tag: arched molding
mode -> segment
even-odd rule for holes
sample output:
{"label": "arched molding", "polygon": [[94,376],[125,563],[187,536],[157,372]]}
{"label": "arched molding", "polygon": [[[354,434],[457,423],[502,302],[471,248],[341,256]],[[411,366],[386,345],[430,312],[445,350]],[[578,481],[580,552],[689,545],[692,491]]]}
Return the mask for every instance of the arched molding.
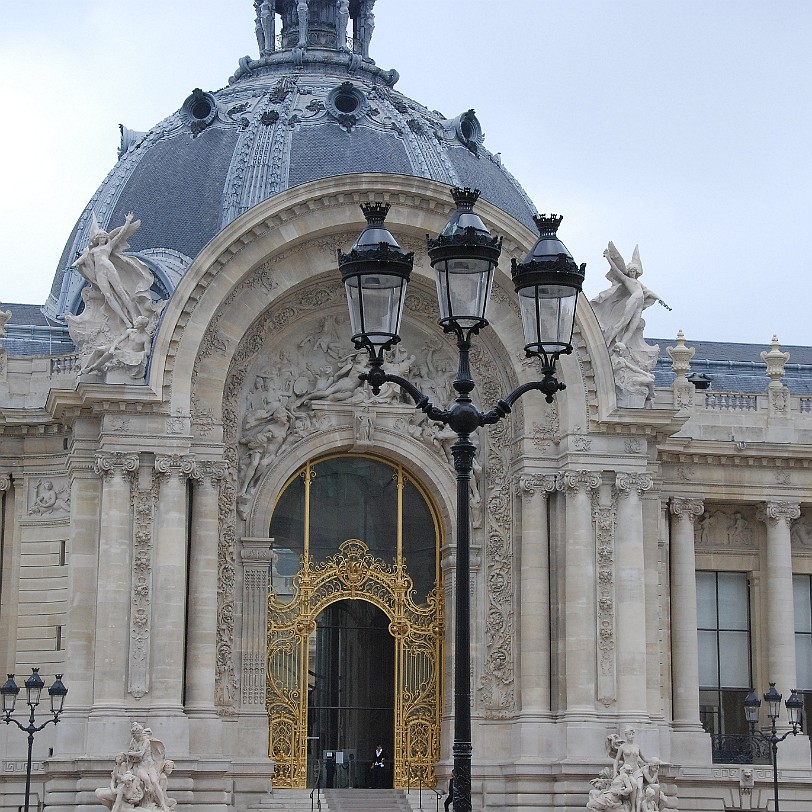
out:
{"label": "arched molding", "polygon": [[[407,245],[411,239],[423,246],[426,234],[438,233],[448,219],[452,205],[445,185],[421,178],[381,174],[357,174],[317,181],[289,190],[260,204],[231,223],[204,248],[181,280],[166,309],[154,347],[149,382],[156,392],[162,391],[172,414],[189,415],[193,410],[192,400],[197,381],[194,373],[222,383],[245,327],[261,316],[262,312],[298,285],[321,277],[338,282],[334,246],[347,248],[365,225],[358,204],[368,199],[385,200],[393,205],[386,224]],[[494,232],[504,236],[502,261],[489,316],[494,328],[490,336],[497,336],[521,381],[535,378],[536,364],[522,364],[523,342],[509,272],[511,257],[521,260],[536,238],[526,227],[486,201],[479,201],[478,210]],[[598,387],[587,384],[585,397],[596,414],[608,414],[615,407],[611,368],[597,321],[583,296],[578,315],[579,332],[585,337],[585,348]],[[562,360],[561,369],[570,393],[584,389],[578,354]],[[423,250],[416,254],[414,283],[434,287],[428,260]],[[207,396],[202,411],[219,423],[221,409]],[[569,397],[566,411],[584,415],[583,404]],[[196,363],[200,352],[211,352],[206,364]],[[284,261],[298,251],[297,261]],[[228,309],[240,318],[226,318]],[[483,341],[492,341],[485,332]]]}

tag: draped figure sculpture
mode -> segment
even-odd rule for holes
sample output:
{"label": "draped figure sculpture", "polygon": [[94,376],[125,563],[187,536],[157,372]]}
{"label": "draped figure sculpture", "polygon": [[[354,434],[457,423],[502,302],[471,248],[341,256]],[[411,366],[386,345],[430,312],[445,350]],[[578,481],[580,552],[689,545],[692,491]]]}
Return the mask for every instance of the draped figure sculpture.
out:
{"label": "draped figure sculpture", "polygon": [[140,220],[133,220],[133,213],[128,213],[123,224],[107,232],[100,228],[94,214],[91,225],[89,242],[75,263],[76,269],[89,284],[82,292],[84,308],[80,315],[67,315],[69,333],[79,349],[80,360],[79,377],[93,373],[100,375],[119,368],[127,379],[143,378],[151,349],[152,337],[165,301],[153,301],[151,290],[155,278],[149,267],[138,257],[125,253],[129,246],[128,241],[140,226]]}
{"label": "draped figure sculpture", "polygon": [[612,360],[619,405],[632,406],[641,406],[653,399],[654,369],[659,353],[659,345],[648,345],[644,338],[645,321],[642,316],[644,310],[656,302],[671,310],[659,297],[639,280],[643,272],[638,247],[635,247],[631,262],[626,263],[613,243],[609,242],[604,254],[610,267],[605,277],[612,283],[610,287],[590,301],[601,328]]}
{"label": "draped figure sculpture", "polygon": [[663,793],[658,772],[663,764],[658,758],[645,756],[636,740],[636,729],[629,725],[624,728],[624,735],[611,734],[606,741],[607,754],[612,758],[612,767],[603,769],[599,776],[591,781],[592,786],[586,808],[595,812],[614,810],[621,812],[659,812],[676,809],[675,800]]}

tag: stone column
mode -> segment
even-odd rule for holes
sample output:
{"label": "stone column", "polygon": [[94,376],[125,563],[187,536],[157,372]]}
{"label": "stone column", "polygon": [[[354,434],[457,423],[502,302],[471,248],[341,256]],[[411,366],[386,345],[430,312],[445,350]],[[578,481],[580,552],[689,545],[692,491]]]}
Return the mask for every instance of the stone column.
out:
{"label": "stone column", "polygon": [[158,456],[155,460],[155,471],[160,481],[155,524],[155,565],[153,583],[153,627],[161,631],[153,636],[151,647],[151,705],[170,713],[181,713],[185,654],[185,628],[186,616],[188,533],[187,522],[187,480],[194,470],[194,457],[175,454],[169,456]]}
{"label": "stone column", "polygon": [[124,713],[127,674],[132,560],[131,555],[131,480],[138,470],[139,459],[137,454],[117,452],[96,455],[95,472],[103,478],[101,501],[101,526],[99,544],[98,573],[96,597],[95,656],[93,672],[94,678],[94,700],[92,714],[108,715],[112,712]]}
{"label": "stone column", "polygon": [[567,531],[561,545],[564,562],[564,593],[561,597],[561,609],[564,621],[564,646],[565,712],[568,717],[595,717],[597,636],[596,627],[596,586],[595,582],[596,562],[594,536],[591,515],[591,500],[601,481],[600,474],[583,470],[562,472],[557,480],[557,488],[566,494],[565,518]]}
{"label": "stone column", "polygon": [[223,462],[204,461],[196,465],[193,475],[195,479],[191,523],[191,547],[189,559],[189,597],[187,639],[186,710],[189,715],[216,717],[215,700],[217,612],[217,592],[220,484],[227,474],[227,465]]}
{"label": "stone column", "polygon": [[555,488],[555,477],[551,476],[523,477],[519,480],[519,492],[521,499],[521,562],[520,585],[521,590],[520,633],[520,677],[521,709],[523,714],[549,714],[551,706],[550,695],[550,643],[549,534],[547,515],[547,497]]}
{"label": "stone column", "polygon": [[641,495],[653,486],[650,474],[620,473],[616,477],[615,486],[617,497],[617,517],[615,539],[615,564],[618,655],[617,708],[627,719],[644,717],[646,713],[647,686],[646,681],[646,617],[644,539]]}
{"label": "stone column", "polygon": [[[800,516],[799,504],[783,501],[766,502],[759,514],[759,518],[766,523],[767,534],[765,598],[766,620],[767,680],[776,683],[776,688],[786,699],[792,689],[796,687],[796,665],[791,543],[790,530],[791,522]],[[786,721],[786,714],[782,712],[782,721]]]}
{"label": "stone column", "polygon": [[671,500],[670,509],[674,518],[671,536],[671,639],[672,663],[673,725],[676,730],[702,731],[699,713],[699,697],[696,570],[694,544],[694,523],[704,513],[704,504],[701,500],[676,497]]}

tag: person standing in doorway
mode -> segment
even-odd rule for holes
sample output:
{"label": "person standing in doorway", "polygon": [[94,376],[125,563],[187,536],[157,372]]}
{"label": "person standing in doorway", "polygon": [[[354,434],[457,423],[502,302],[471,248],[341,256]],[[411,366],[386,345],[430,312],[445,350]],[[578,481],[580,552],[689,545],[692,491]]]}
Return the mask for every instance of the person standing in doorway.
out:
{"label": "person standing in doorway", "polygon": [[448,812],[450,806],[452,808],[454,797],[454,779],[456,774],[456,770],[452,770],[451,776],[449,780],[448,789],[448,793],[444,803],[445,812]]}
{"label": "person standing in doorway", "polygon": [[371,768],[372,774],[372,788],[383,788],[385,785],[386,759],[386,755],[381,744],[377,744]]}

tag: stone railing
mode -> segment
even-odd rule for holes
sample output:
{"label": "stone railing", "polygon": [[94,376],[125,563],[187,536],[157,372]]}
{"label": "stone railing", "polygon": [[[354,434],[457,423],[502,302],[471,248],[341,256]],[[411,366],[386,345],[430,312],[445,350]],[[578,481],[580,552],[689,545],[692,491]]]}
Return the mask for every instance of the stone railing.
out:
{"label": "stone railing", "polygon": [[754,412],[759,410],[759,399],[765,396],[752,393],[718,392],[704,391],[704,405],[706,409],[720,411]]}
{"label": "stone railing", "polygon": [[770,747],[768,743],[754,738],[749,733],[743,734],[711,734],[712,750],[712,757],[713,763],[735,764],[765,764],[770,763],[771,759]]}

